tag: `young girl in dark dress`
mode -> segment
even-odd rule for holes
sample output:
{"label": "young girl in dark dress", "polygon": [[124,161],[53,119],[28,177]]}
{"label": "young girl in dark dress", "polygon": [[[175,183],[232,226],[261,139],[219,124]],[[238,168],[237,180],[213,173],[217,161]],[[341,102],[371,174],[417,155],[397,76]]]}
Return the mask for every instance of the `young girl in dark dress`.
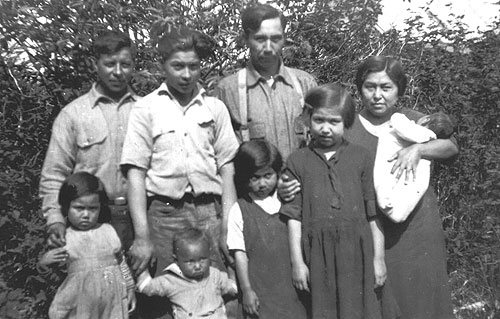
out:
{"label": "young girl in dark dress", "polygon": [[234,161],[236,173],[235,179],[240,198],[230,211],[228,223],[228,247],[234,255],[236,263],[236,271],[242,297],[241,301],[245,317],[277,319],[285,319],[292,318],[303,319],[307,317],[305,308],[291,281],[291,271],[286,220],[285,216],[279,214],[281,204],[276,193],[278,175],[282,167],[282,159],[276,147],[265,141],[257,140],[241,144]]}
{"label": "young girl in dark dress", "polygon": [[384,258],[384,239],[376,213],[373,180],[373,158],[366,149],[351,143],[344,138],[344,130],[350,127],[353,122],[355,113],[355,105],[347,89],[337,84],[329,84],[310,90],[305,99],[305,115],[310,128],[311,138],[310,145],[291,154],[287,162],[286,174],[300,181],[302,191],[291,201],[283,206],[282,213],[290,218],[288,223],[293,279],[295,288],[312,291],[312,318],[374,319],[382,316],[375,289],[384,285],[386,277],[386,270]]}

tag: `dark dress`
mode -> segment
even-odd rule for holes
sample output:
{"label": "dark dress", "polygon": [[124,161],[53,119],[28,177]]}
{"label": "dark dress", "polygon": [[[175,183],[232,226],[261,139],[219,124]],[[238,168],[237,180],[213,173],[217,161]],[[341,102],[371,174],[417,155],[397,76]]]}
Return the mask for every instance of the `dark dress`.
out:
{"label": "dark dress", "polygon": [[[451,301],[451,297],[446,269],[446,252],[442,222],[439,215],[437,199],[433,189],[429,187],[423,198],[405,222],[397,224],[382,216],[385,234],[387,272],[390,284],[402,313],[402,319],[442,319],[453,318]],[[367,148],[374,157],[376,151],[378,138],[368,132],[357,116],[354,125],[344,134],[348,139]],[[412,120],[417,120],[423,114],[407,109],[401,109],[402,113]]]}
{"label": "dark dress", "polygon": [[243,223],[243,232],[248,263],[249,278],[253,288],[259,299],[260,305],[258,318],[267,319],[307,319],[305,304],[307,296],[303,294],[299,295],[293,286],[288,243],[288,233],[285,217],[279,214],[268,214],[258,205],[248,198],[237,200],[242,213]]}
{"label": "dark dress", "polygon": [[373,241],[365,207],[365,201],[375,200],[373,185],[373,159],[366,149],[345,141],[333,157],[328,160],[321,154],[310,148],[303,148],[291,154],[287,163],[287,173],[292,175],[301,183],[302,191],[293,201],[283,206],[282,213],[302,222],[302,246],[306,264],[309,268],[313,318],[370,319],[381,318],[381,311],[374,288],[373,249]]}

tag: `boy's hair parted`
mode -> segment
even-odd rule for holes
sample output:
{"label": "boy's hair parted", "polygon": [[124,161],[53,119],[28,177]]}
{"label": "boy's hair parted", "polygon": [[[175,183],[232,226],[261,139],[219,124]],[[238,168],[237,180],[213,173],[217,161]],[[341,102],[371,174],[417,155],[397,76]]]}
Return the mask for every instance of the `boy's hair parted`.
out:
{"label": "boy's hair parted", "polygon": [[107,31],[97,37],[93,42],[92,47],[92,53],[95,58],[99,59],[101,55],[106,54],[114,54],[118,52],[124,48],[129,48],[134,56],[135,50],[132,41],[129,36],[124,33],[120,31]]}
{"label": "boy's hair parted", "polygon": [[352,96],[347,88],[341,84],[333,83],[325,84],[312,89],[308,92],[305,98],[304,112],[307,117],[311,116],[315,109],[322,108],[330,108],[332,109],[339,108],[344,123],[344,127],[348,129],[351,127],[354,121],[356,112],[356,105]]}
{"label": "boy's hair parted", "polygon": [[180,51],[194,51],[200,60],[204,60],[213,54],[215,49],[215,42],[212,38],[205,34],[187,27],[185,26],[171,27],[160,39],[157,46],[157,49],[161,57],[161,62],[163,63],[174,53]]}
{"label": "boy's hair parted", "polygon": [[173,244],[173,253],[176,254],[179,249],[181,243],[196,244],[203,243],[201,242],[206,242],[210,248],[210,240],[205,232],[197,228],[192,227],[178,232],[174,236],[173,241],[172,246]]}
{"label": "boy's hair parted", "polygon": [[278,174],[280,174],[283,164],[283,159],[277,148],[277,147],[265,140],[253,140],[242,143],[239,148],[234,160],[235,172],[235,183],[237,190],[238,196],[242,196],[248,191],[247,186],[250,179],[258,170],[269,167],[273,169]]}
{"label": "boy's hair parted", "polygon": [[61,212],[64,217],[68,216],[69,209],[72,201],[80,197],[88,195],[97,194],[100,202],[100,210],[98,220],[99,223],[109,222],[111,219],[111,215],[108,204],[109,199],[105,190],[104,184],[102,182],[99,178],[87,172],[77,172],[66,178],[60,189],[58,197],[58,201],[61,207]]}
{"label": "boy's hair parted", "polygon": [[256,4],[250,6],[243,10],[241,17],[242,28],[246,37],[252,32],[258,31],[263,21],[280,17],[281,25],[284,32],[286,25],[286,19],[282,13],[282,12],[268,4]]}

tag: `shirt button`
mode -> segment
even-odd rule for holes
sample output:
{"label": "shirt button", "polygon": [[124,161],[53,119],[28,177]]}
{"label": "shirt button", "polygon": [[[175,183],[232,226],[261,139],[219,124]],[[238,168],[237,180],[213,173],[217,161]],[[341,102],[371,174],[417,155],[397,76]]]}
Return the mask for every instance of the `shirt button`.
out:
{"label": "shirt button", "polygon": [[187,136],[188,135],[187,131],[185,134],[184,132],[184,136]]}
{"label": "shirt button", "polygon": [[189,316],[192,316],[194,314],[190,313],[189,312]]}

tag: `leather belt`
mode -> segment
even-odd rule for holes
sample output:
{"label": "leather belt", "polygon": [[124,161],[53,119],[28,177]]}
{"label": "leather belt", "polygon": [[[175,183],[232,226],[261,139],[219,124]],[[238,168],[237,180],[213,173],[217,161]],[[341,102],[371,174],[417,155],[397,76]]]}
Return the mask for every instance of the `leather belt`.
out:
{"label": "leather belt", "polygon": [[160,195],[156,195],[149,197],[149,201],[157,200],[175,207],[181,207],[184,203],[188,203],[192,204],[199,205],[207,204],[215,202],[221,202],[221,196],[219,195],[209,193],[205,193],[195,196],[191,193],[185,193],[181,199],[174,199],[166,196]]}
{"label": "leather belt", "polygon": [[127,201],[126,197],[118,197],[114,199],[110,199],[109,198],[108,205],[123,206],[127,205]]}

